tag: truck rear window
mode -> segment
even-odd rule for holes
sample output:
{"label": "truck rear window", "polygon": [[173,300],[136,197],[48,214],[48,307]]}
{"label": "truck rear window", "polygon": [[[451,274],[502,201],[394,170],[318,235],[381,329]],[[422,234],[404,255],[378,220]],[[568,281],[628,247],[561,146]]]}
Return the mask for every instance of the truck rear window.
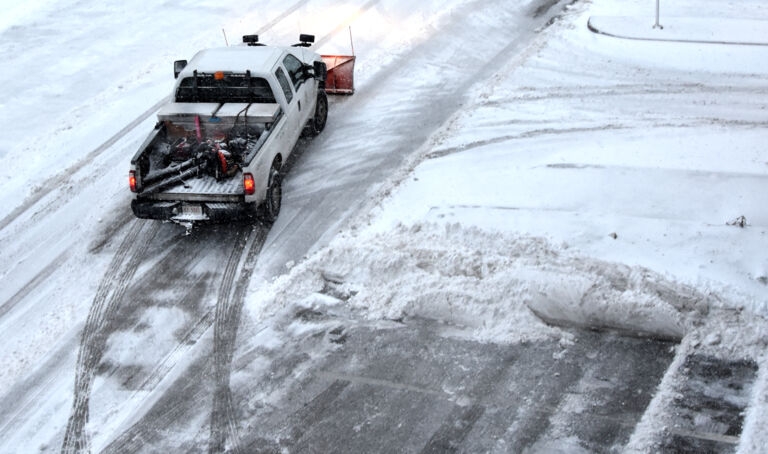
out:
{"label": "truck rear window", "polygon": [[262,78],[250,77],[240,74],[226,74],[223,79],[217,80],[213,74],[198,74],[194,77],[189,77],[182,79],[175,95],[175,102],[194,102],[235,103],[276,103],[274,95],[267,81]]}

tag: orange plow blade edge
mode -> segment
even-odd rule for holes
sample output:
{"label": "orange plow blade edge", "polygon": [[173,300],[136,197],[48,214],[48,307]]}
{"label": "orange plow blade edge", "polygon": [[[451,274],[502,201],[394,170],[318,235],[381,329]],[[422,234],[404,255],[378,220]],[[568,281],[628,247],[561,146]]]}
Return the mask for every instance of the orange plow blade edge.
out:
{"label": "orange plow blade edge", "polygon": [[354,84],[354,67],[356,56],[326,55],[321,56],[327,67],[327,75],[325,87],[326,94],[342,94],[351,95],[355,93]]}

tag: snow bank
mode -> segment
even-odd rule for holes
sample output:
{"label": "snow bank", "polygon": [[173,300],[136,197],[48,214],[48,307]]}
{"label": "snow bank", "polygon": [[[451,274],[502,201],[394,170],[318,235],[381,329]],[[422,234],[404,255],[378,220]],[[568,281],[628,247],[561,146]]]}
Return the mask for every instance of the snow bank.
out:
{"label": "snow bank", "polygon": [[[335,316],[329,320],[355,320],[380,326],[423,319],[437,320],[441,335],[502,344],[554,340],[568,346],[573,340],[569,326],[616,330],[624,334],[678,339],[675,358],[625,450],[629,452],[657,452],[660,435],[678,422],[672,404],[677,396],[686,357],[700,355],[728,360],[745,359],[759,363],[761,372],[751,392],[739,452],[758,453],[768,440],[768,430],[762,422],[768,408],[764,395],[767,381],[765,373],[768,321],[746,310],[726,309],[737,305],[714,293],[705,293],[644,268],[584,257],[576,250],[540,238],[443,223],[418,222],[407,226],[401,224],[386,233],[370,230],[343,232],[328,245],[262,289],[248,301],[242,336],[246,339],[264,338],[253,330],[259,322],[276,315],[282,331],[294,337],[308,337],[331,329],[327,321],[295,323],[295,317],[284,316],[309,311]],[[250,340],[242,349],[271,349],[268,342],[263,345]],[[261,395],[275,399],[279,392]]]}
{"label": "snow bank", "polygon": [[327,247],[280,279],[250,307],[254,308],[283,307],[297,301],[326,302],[319,294],[346,301],[349,308],[368,320],[419,318],[438,320],[477,340],[510,343],[563,335],[558,329],[548,326],[543,320],[573,326],[616,329],[660,337],[680,338],[707,313],[712,298],[691,288],[668,280],[650,270],[582,257],[540,238],[493,232],[452,224],[416,223],[410,226],[401,225],[386,233],[347,233],[338,237]]}

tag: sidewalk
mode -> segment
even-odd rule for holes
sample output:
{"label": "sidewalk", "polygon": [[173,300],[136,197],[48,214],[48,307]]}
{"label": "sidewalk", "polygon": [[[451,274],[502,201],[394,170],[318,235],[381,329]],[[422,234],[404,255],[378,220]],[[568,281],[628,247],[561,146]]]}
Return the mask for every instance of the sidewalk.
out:
{"label": "sidewalk", "polygon": [[639,17],[619,16],[591,16],[588,22],[589,29],[596,33],[619,38],[640,40],[682,42],[714,44],[768,46],[768,21],[760,20],[709,18],[662,17],[660,21],[662,29],[654,29],[655,18],[644,16]]}

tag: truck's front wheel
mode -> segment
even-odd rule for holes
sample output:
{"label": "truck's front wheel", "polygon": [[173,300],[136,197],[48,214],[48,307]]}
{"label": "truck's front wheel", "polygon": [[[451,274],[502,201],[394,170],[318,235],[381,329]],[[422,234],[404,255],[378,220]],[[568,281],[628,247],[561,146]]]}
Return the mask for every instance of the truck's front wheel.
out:
{"label": "truck's front wheel", "polygon": [[271,169],[269,185],[267,189],[266,199],[261,207],[260,219],[264,222],[271,225],[277,218],[281,209],[282,197],[281,177],[277,169]]}
{"label": "truck's front wheel", "polygon": [[324,129],[327,122],[328,108],[328,101],[326,93],[324,91],[320,91],[317,98],[315,114],[311,122],[311,135],[315,136],[321,133]]}

